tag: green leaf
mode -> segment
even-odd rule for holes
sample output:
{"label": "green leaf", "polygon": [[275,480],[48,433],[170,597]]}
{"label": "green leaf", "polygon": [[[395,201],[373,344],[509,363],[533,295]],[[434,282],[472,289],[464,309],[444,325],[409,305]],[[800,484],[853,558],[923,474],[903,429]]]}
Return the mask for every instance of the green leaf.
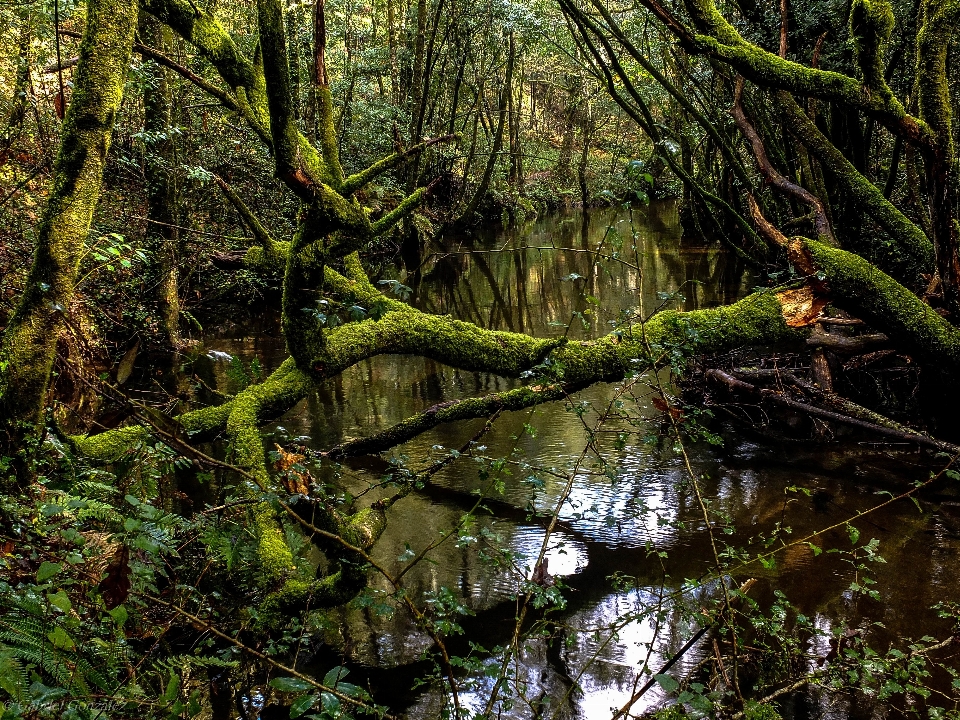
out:
{"label": "green leaf", "polygon": [[857,528],[852,525],[848,524],[847,527],[848,534],[851,541],[851,543],[855,545],[858,541],[860,536],[860,532]]}
{"label": "green leaf", "polygon": [[269,683],[270,686],[284,692],[302,692],[312,687],[311,684],[301,679],[289,677],[279,677],[272,679]]}
{"label": "green leaf", "polygon": [[70,600],[66,592],[60,589],[57,593],[48,593],[47,596],[48,601],[55,607],[66,613],[70,611],[72,607]]}
{"label": "green leaf", "polygon": [[342,666],[336,666],[326,673],[323,680],[323,684],[329,687],[336,689],[337,683],[339,682],[349,674],[349,670]]}
{"label": "green leaf", "polygon": [[123,605],[120,605],[106,612],[114,619],[118,626],[123,626],[128,618],[128,613]]}
{"label": "green leaf", "polygon": [[295,699],[290,708],[289,717],[291,718],[295,718],[299,717],[312,708],[318,699],[318,694],[305,694]]}
{"label": "green leaf", "polygon": [[60,572],[62,568],[62,564],[58,563],[53,563],[44,561],[38,569],[36,577],[38,582],[43,582]]}
{"label": "green leaf", "polygon": [[670,694],[676,691],[679,687],[679,682],[672,677],[666,674],[656,674],[654,677],[657,682],[666,693]]}
{"label": "green leaf", "polygon": [[340,710],[341,704],[339,699],[330,693],[322,693],[321,696],[322,705],[324,712],[334,717]]}
{"label": "green leaf", "polygon": [[56,648],[66,650],[74,650],[76,646],[73,640],[62,627],[58,626],[46,636]]}
{"label": "green leaf", "polygon": [[178,698],[180,686],[180,678],[178,674],[172,671],[171,671],[165,691],[162,697],[160,698],[162,702],[171,703]]}

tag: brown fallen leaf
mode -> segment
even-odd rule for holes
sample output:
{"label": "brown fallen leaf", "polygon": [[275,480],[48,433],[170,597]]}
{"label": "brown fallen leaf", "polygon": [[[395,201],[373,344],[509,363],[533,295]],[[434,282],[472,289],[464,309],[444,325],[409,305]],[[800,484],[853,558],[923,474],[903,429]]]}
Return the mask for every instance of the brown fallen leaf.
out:
{"label": "brown fallen leaf", "polygon": [[285,451],[279,444],[275,445],[278,454],[278,458],[273,467],[281,474],[281,480],[286,490],[291,494],[309,495],[309,484],[312,478],[310,474],[293,468],[304,459],[304,455]]}
{"label": "brown fallen leaf", "polygon": [[658,396],[654,396],[652,399],[652,403],[659,412],[666,413],[668,412],[674,419],[680,419],[682,416],[682,410],[676,407],[672,407],[664,400]]}
{"label": "brown fallen leaf", "polygon": [[123,385],[130,377],[134,368],[140,344],[139,338],[134,345],[127,351],[119,363],[117,371],[116,380],[118,385]]}

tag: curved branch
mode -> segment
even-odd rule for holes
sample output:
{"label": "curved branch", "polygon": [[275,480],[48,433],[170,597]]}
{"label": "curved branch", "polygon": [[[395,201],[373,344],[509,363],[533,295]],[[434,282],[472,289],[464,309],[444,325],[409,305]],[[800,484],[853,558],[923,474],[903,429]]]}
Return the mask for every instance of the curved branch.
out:
{"label": "curved branch", "polygon": [[818,237],[832,244],[836,243],[823,203],[815,196],[804,188],[785,177],[774,167],[767,154],[760,137],[746,116],[741,101],[744,82],[742,78],[738,78],[734,98],[734,104],[731,112],[738,126],[750,145],[760,171],[768,183],[785,193],[792,195],[811,207],[813,211],[814,225]]}
{"label": "curved branch", "polygon": [[927,150],[932,150],[936,145],[935,133],[926,122],[908,114],[903,105],[889,90],[872,92],[858,79],[836,72],[812,68],[787,60],[746,41],[718,10],[713,0],[686,0],[686,4],[698,28],[703,34],[697,34],[679,21],[655,0],[641,0],[642,4],[656,14],[679,39],[690,52],[710,55],[730,65],[741,74],[759,86],[787,90],[794,94],[837,102],[857,109],[874,118],[892,132]]}

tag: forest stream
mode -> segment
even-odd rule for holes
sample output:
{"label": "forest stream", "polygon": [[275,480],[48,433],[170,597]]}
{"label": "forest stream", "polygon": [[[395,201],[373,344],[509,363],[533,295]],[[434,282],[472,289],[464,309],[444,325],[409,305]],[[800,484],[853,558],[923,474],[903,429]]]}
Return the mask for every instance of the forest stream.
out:
{"label": "forest stream", "polygon": [[[548,548],[549,572],[564,582],[567,607],[554,621],[565,627],[559,638],[527,640],[516,674],[531,696],[549,700],[559,717],[602,718],[621,707],[638,688],[637,674],[652,643],[649,667],[660,668],[699,628],[672,607],[663,617],[616,623],[705,574],[712,564],[708,537],[682,461],[670,440],[650,438],[615,451],[615,479],[578,476]],[[756,281],[730,253],[682,237],[675,203],[654,203],[647,209],[575,211],[549,216],[517,230],[496,230],[461,244],[447,238],[448,253],[424,260],[410,301],[433,313],[449,314],[490,328],[589,338],[609,331],[608,321],[641,299],[648,311],[664,304],[691,310],[733,302],[750,292]],[[904,499],[856,522],[862,541],[875,538],[885,562],[869,565],[880,600],[852,594],[850,584],[862,580],[848,555],[793,545],[766,568],[756,562],[737,579],[757,578],[753,597],[766,606],[781,592],[823,635],[806,638],[808,658],[831,654],[831,632],[870,633],[875,648],[887,637],[943,636],[951,628],[930,606],[960,593],[960,580],[950,568],[960,547],[960,503],[954,491],[921,494],[918,506]],[[910,449],[853,438],[820,443],[764,440],[740,424],[724,423],[722,445],[694,444],[689,449],[692,466],[716,511],[729,514],[736,532],[725,540],[743,545],[778,525],[791,530],[785,541],[840,524],[811,542],[822,550],[851,548],[845,521],[927,475],[930,461]],[[317,451],[389,426],[441,402],[509,389],[520,382],[452,369],[425,358],[385,355],[363,362],[329,382],[267,429],[268,443],[297,437]],[[412,718],[436,718],[443,701],[430,686],[415,687],[413,681],[432,668],[420,657],[433,643],[402,610],[384,617],[355,603],[338,610],[328,640],[358,682]],[[466,653],[470,642],[489,648],[507,643],[514,628],[518,574],[483,560],[488,540],[442,544],[406,576],[407,590],[417,598],[444,587],[454,590],[473,614],[459,618],[465,634],[451,640],[451,651]],[[454,526],[475,503],[480,482],[474,461],[464,459],[449,466],[391,509],[391,522],[374,551],[379,563],[397,573],[409,558]],[[488,457],[512,456],[535,466],[570,468],[584,447],[583,420],[556,401],[534,410],[506,413],[482,440]],[[530,514],[533,491],[517,468],[477,517],[474,538],[493,538],[516,554],[516,566],[529,569],[543,542],[545,521]],[[256,357],[270,371],[286,356],[276,317],[255,316],[250,322],[223,327],[208,348],[250,360]],[[780,712],[787,718],[879,718],[888,710],[867,699],[800,689],[787,696]],[[463,444],[484,424],[481,420],[442,425],[393,451],[417,460]],[[390,466],[383,458],[370,456],[347,461],[338,482],[355,495],[377,483]],[[616,261],[597,260],[596,250],[637,232],[642,274]],[[682,656],[669,673],[682,680],[712,648],[709,634]],[[617,384],[598,384],[576,396],[594,409],[608,403]],[[564,483],[549,476],[535,498],[537,509],[552,509]],[[479,708],[494,682],[476,671],[476,690],[462,694],[462,703]],[[209,384],[227,383],[223,360],[201,359]],[[657,684],[632,707],[635,714],[659,706],[665,696]],[[608,578],[618,573],[638,578],[634,587],[617,591]],[[309,669],[319,678],[329,669],[332,653],[321,653]],[[586,297],[598,299],[588,327],[570,315],[594,306]],[[371,589],[388,592],[387,582],[371,573]],[[712,587],[694,585],[689,605]],[[314,469],[320,479],[332,473],[328,464]]]}

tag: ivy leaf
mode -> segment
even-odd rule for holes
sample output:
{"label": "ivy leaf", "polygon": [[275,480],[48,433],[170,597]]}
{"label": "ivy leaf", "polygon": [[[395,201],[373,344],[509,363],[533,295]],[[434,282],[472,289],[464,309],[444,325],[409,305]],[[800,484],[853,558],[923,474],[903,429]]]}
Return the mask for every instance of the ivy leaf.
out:
{"label": "ivy leaf", "polygon": [[70,600],[66,592],[60,589],[57,593],[48,593],[47,598],[50,604],[64,612],[69,612],[72,607]]}
{"label": "ivy leaf", "polygon": [[305,694],[295,699],[290,708],[289,715],[290,718],[295,718],[299,717],[311,709],[318,699],[318,694]]}
{"label": "ivy leaf", "polygon": [[664,674],[656,674],[654,677],[657,682],[666,693],[670,694],[676,691],[679,687],[679,682],[671,676]]}
{"label": "ivy leaf", "polygon": [[284,692],[301,692],[312,687],[310,683],[298,678],[288,677],[278,677],[273,679],[269,683],[270,686]]}
{"label": "ivy leaf", "polygon": [[62,564],[58,563],[53,563],[44,561],[40,566],[37,572],[36,579],[37,577],[37,582],[43,582],[60,572],[62,568]]}

